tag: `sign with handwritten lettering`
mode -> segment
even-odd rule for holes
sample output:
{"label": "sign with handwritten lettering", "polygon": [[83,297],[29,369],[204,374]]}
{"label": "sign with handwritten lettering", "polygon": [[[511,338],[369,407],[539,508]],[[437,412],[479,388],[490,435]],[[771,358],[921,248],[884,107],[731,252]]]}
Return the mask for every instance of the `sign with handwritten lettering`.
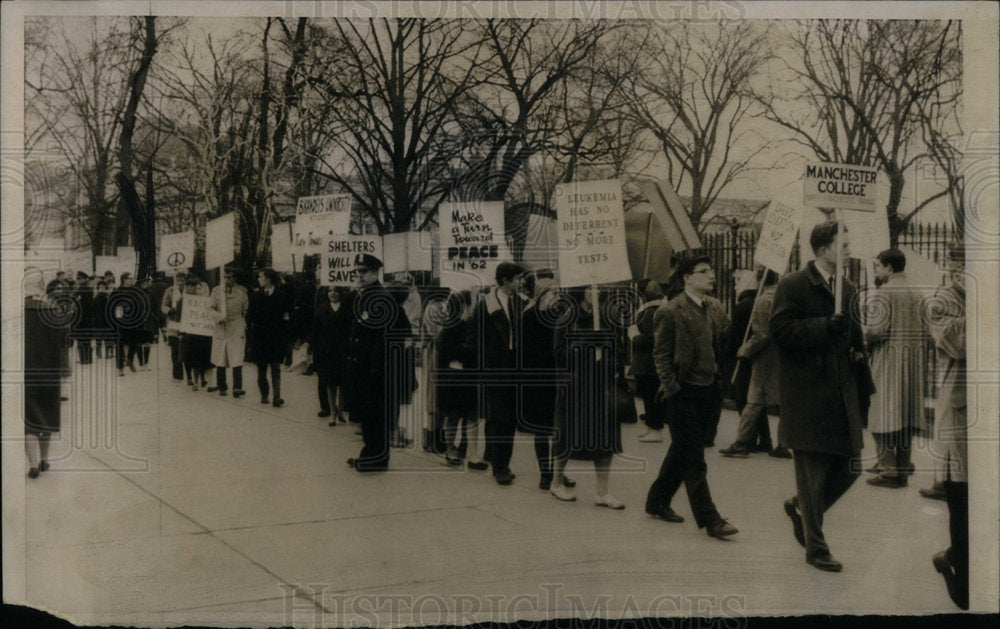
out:
{"label": "sign with handwritten lettering", "polygon": [[756,263],[774,271],[779,274],[785,273],[788,269],[789,260],[802,219],[802,210],[801,206],[772,201],[770,205],[757,242],[754,259]]}
{"label": "sign with handwritten lettering", "polygon": [[[320,284],[326,286],[356,286],[358,282],[358,274],[355,269],[356,256],[360,254],[368,254],[382,260],[382,238],[378,235],[335,235],[326,237],[325,244],[321,253]],[[381,282],[382,272],[380,268],[379,277]]]}
{"label": "sign with handwritten lettering", "polygon": [[197,335],[208,336],[214,336],[219,315],[211,306],[211,297],[185,293],[181,300],[181,320],[173,327],[181,332]]}
{"label": "sign with handwritten lettering", "polygon": [[442,203],[439,208],[440,232],[439,252],[441,285],[457,290],[488,286],[495,282],[495,270],[501,261],[514,261],[504,235],[504,202],[464,202],[460,203]]}
{"label": "sign with handwritten lettering", "polygon": [[592,285],[632,280],[631,272],[627,254],[625,225],[621,186],[618,180],[571,182],[557,186],[555,192],[555,204],[557,212],[557,240],[559,247],[559,280],[561,285],[567,287]]}

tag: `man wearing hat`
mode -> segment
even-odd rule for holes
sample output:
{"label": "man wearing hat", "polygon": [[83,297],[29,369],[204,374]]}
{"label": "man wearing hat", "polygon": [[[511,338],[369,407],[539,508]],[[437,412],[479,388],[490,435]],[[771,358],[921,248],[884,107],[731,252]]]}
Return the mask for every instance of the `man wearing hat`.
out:
{"label": "man wearing hat", "polygon": [[389,425],[391,417],[388,396],[389,387],[392,383],[387,381],[387,333],[396,326],[397,318],[406,316],[379,281],[378,272],[383,265],[381,260],[369,254],[358,254],[355,259],[355,269],[360,287],[354,303],[354,320],[351,325],[347,347],[345,366],[345,405],[352,418],[360,422],[364,445],[358,457],[348,459],[348,464],[360,472],[384,471],[389,465]]}

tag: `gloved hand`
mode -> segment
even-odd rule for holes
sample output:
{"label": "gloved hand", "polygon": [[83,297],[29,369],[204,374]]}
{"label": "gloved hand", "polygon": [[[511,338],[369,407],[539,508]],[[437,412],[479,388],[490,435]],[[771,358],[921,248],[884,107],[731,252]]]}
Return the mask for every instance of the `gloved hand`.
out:
{"label": "gloved hand", "polygon": [[842,313],[837,313],[830,317],[827,323],[828,329],[832,336],[842,336],[846,335],[849,328],[849,323],[847,317]]}

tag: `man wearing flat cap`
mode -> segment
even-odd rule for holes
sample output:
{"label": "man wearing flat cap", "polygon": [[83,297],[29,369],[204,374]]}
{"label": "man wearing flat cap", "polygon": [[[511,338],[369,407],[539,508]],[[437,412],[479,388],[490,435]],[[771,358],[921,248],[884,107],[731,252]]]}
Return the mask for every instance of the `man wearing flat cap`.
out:
{"label": "man wearing flat cap", "polygon": [[379,280],[379,271],[383,262],[371,254],[357,254],[354,265],[359,285],[358,295],[354,301],[354,316],[349,335],[345,363],[345,408],[361,425],[364,446],[359,455],[348,460],[348,464],[361,473],[387,470],[389,459],[389,428],[391,400],[387,399],[390,383],[387,377],[387,334],[396,327],[397,320],[405,315]]}

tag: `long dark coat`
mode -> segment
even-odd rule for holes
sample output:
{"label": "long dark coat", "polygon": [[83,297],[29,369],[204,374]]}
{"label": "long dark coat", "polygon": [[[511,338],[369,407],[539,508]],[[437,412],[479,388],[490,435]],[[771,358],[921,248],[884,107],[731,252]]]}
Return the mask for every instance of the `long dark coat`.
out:
{"label": "long dark coat", "polygon": [[328,298],[324,297],[315,312],[308,338],[309,347],[313,357],[313,369],[319,374],[335,385],[341,384],[343,380],[345,356],[353,318],[353,303],[350,297],[342,297],[338,311],[334,311]]}
{"label": "long dark coat", "polygon": [[400,383],[390,380],[396,373],[387,360],[387,354],[390,349],[397,350],[398,346],[390,346],[390,340],[402,344],[402,339],[409,330],[409,321],[388,290],[377,283],[360,289],[354,301],[353,318],[347,345],[344,378],[345,407],[350,413],[364,412],[372,415],[385,416],[388,395],[396,405],[403,403],[404,393],[409,383]]}
{"label": "long dark coat", "polygon": [[518,324],[523,302],[516,293],[512,296],[513,316],[510,320],[499,300],[507,298],[495,287],[477,303],[470,332],[470,344],[478,345],[481,357],[480,379],[485,388],[486,414],[487,421],[501,423],[516,423],[517,403],[517,354]]}
{"label": "long dark coat", "polygon": [[25,300],[24,321],[24,421],[26,434],[36,434],[60,431],[60,381],[65,333],[59,322],[61,318],[52,306],[40,300],[30,297]]}
{"label": "long dark coat", "polygon": [[843,302],[849,323],[848,336],[832,336],[827,324],[834,311],[834,295],[817,270],[813,261],[805,269],[786,275],[778,284],[769,326],[772,340],[778,346],[780,403],[779,441],[790,449],[857,457],[863,447],[862,430],[869,399],[874,389],[864,352],[863,335],[859,322],[855,285],[846,279],[843,283]]}
{"label": "long dark coat", "polygon": [[[434,379],[436,386],[436,404],[438,415],[456,418],[475,419],[479,417],[479,389],[475,377],[478,360],[474,347],[468,343],[471,321],[460,319],[439,330],[435,343],[435,364]],[[461,363],[462,369],[456,369],[450,365],[454,362]]]}
{"label": "long dark coat", "polygon": [[558,387],[556,380],[558,374],[555,345],[557,327],[555,317],[543,310],[546,304],[540,299],[530,303],[521,314],[520,323],[521,372],[522,376],[521,395],[521,406],[517,415],[517,430],[538,435],[553,435],[555,428],[555,410]]}
{"label": "long dark coat", "polygon": [[292,303],[291,298],[280,288],[275,288],[272,294],[268,295],[262,290],[257,290],[252,294],[246,320],[248,328],[249,362],[259,364],[281,363],[284,359],[288,343],[288,332]]}
{"label": "long dark coat", "polygon": [[94,337],[95,319],[95,308],[94,289],[88,286],[80,286],[75,291],[77,314],[74,320],[71,336],[79,341],[86,343],[90,341]]}

